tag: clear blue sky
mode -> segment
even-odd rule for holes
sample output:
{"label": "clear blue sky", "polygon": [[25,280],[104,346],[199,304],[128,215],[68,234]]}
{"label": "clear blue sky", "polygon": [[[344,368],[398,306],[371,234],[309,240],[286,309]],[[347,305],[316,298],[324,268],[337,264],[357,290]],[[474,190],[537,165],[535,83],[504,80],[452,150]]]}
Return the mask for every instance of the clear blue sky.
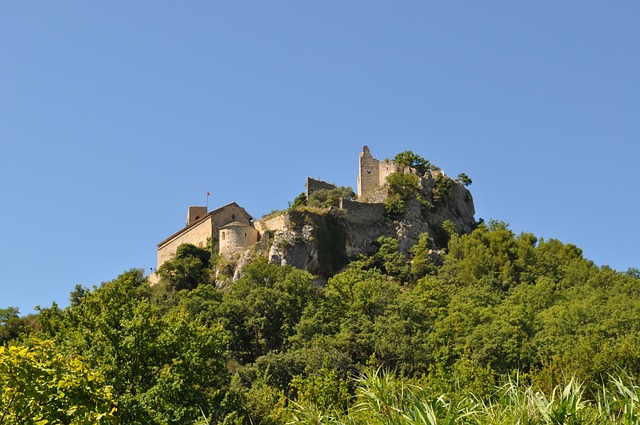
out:
{"label": "clear blue sky", "polygon": [[303,190],[307,175],[355,187],[358,155],[364,144],[380,159],[411,149],[455,176],[462,171],[471,176],[477,218],[505,220],[517,234],[522,231],[579,245],[589,260],[621,270],[640,266],[637,170],[640,140],[640,3],[636,1],[326,1],[153,1],[7,1],[0,3],[0,267],[0,307],[15,306],[25,315],[36,305],[67,304],[69,293],[78,282],[88,287],[112,279],[127,269],[155,267],[157,243],[183,226],[188,205],[204,204],[210,190],[210,208],[236,201],[256,217],[283,207]]}

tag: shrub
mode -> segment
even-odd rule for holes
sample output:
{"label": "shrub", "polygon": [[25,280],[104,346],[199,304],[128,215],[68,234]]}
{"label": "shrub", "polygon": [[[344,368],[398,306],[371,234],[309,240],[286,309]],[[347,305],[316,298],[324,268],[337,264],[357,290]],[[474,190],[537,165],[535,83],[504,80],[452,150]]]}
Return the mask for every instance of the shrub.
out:
{"label": "shrub", "polygon": [[111,424],[120,423],[114,415],[118,404],[112,392],[113,387],[109,385],[101,371],[90,369],[86,361],[80,356],[66,357],[51,340],[29,339],[21,345],[5,347],[0,345],[0,423],[20,423]]}
{"label": "shrub", "polygon": [[198,259],[194,257],[176,258],[164,262],[158,269],[157,273],[163,283],[168,284],[169,288],[176,291],[187,289],[195,289],[199,284],[210,283],[210,270]]}
{"label": "shrub", "polygon": [[450,194],[452,187],[452,180],[443,174],[438,174],[435,179],[435,185],[432,191],[432,195],[433,203],[437,205],[445,202],[447,198]]}
{"label": "shrub", "polygon": [[293,210],[307,205],[307,200],[305,192],[301,193],[296,197],[292,203],[289,203],[289,210]]}
{"label": "shrub", "polygon": [[284,214],[288,211],[282,210],[278,210],[276,209],[262,216],[260,219],[262,221],[268,220],[279,216]]}
{"label": "shrub", "polygon": [[307,201],[307,206],[318,208],[323,208],[338,207],[341,199],[354,199],[356,195],[351,187],[341,187],[343,186],[332,189],[324,189],[318,190],[312,193]]}
{"label": "shrub", "polygon": [[426,218],[431,211],[433,210],[434,206],[432,202],[419,196],[417,196],[417,200],[419,203],[422,216]]}
{"label": "shrub", "polygon": [[441,225],[443,230],[451,237],[456,232],[456,228],[455,223],[449,220],[444,220]]}
{"label": "shrub", "polygon": [[175,258],[179,259],[192,258],[196,258],[201,262],[204,267],[209,267],[211,254],[211,248],[207,249],[198,247],[192,244],[185,243],[177,247]]}
{"label": "shrub", "polygon": [[404,199],[405,199],[410,195],[414,194],[419,191],[420,185],[419,186],[420,181],[418,176],[414,174],[406,174],[399,172],[391,173],[386,179],[389,185],[391,192],[398,195]]}
{"label": "shrub", "polygon": [[468,186],[472,184],[472,180],[464,173],[460,173],[458,176],[457,181],[463,185],[466,186]]}
{"label": "shrub", "polygon": [[414,276],[419,278],[429,274],[437,274],[437,268],[433,260],[431,253],[431,247],[433,246],[434,242],[428,233],[426,232],[421,234],[418,241],[410,250],[413,257],[411,264],[411,269]]}
{"label": "shrub", "polygon": [[384,207],[387,214],[390,218],[395,219],[399,218],[405,213],[406,209],[405,201],[396,195],[394,196],[392,195],[384,200]]}

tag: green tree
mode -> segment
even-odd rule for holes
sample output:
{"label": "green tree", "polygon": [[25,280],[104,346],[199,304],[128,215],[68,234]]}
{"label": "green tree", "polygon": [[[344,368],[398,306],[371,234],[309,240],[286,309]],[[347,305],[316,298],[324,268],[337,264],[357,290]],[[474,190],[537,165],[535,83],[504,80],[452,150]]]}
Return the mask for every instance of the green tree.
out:
{"label": "green tree", "polygon": [[243,270],[244,274],[224,295],[220,307],[220,320],[224,329],[230,334],[229,347],[232,357],[243,363],[249,363],[272,350],[281,350],[285,348],[285,342],[295,332],[295,328],[306,306],[316,300],[317,292],[312,284],[313,277],[308,273],[289,266],[283,267],[269,264],[263,260],[256,260]]}
{"label": "green tree", "polygon": [[18,337],[22,333],[26,331],[26,326],[23,320],[19,316],[19,310],[14,307],[8,307],[0,310],[0,346]]}
{"label": "green tree", "polygon": [[391,190],[392,194],[398,194],[401,198],[406,199],[410,196],[416,194],[420,187],[420,182],[419,177],[414,174],[407,174],[396,172],[387,176],[386,180]]}
{"label": "green tree", "polygon": [[114,414],[117,410],[117,404],[112,393],[112,389],[101,373],[88,367],[81,357],[75,356],[68,357],[59,352],[53,341],[34,339],[29,339],[22,345],[14,345],[7,347],[0,346],[0,424],[44,424],[48,423],[65,424],[114,424],[119,422]]}
{"label": "green tree", "polygon": [[406,256],[399,248],[399,242],[397,239],[389,237],[380,237],[378,240],[379,247],[376,253],[370,258],[373,262],[373,266],[378,268],[384,273],[397,279],[399,282],[406,283],[410,280],[411,276],[410,268]]}
{"label": "green tree", "polygon": [[444,220],[441,225],[442,229],[446,232],[449,237],[453,236],[456,232],[456,228],[455,223],[449,220]]}
{"label": "green tree", "polygon": [[393,194],[387,197],[383,202],[386,214],[392,219],[397,219],[401,217],[406,211],[406,205],[404,200],[397,194]]}
{"label": "green tree", "polygon": [[69,298],[71,305],[74,306],[78,305],[81,303],[82,299],[88,291],[88,289],[79,284],[77,284],[72,291]]}
{"label": "green tree", "polygon": [[420,278],[428,274],[437,274],[437,268],[433,258],[433,253],[432,249],[434,245],[433,240],[428,233],[421,234],[417,243],[410,250],[412,256],[411,265],[411,271],[415,279]]}
{"label": "green tree", "polygon": [[210,283],[210,270],[203,266],[202,262],[196,258],[191,257],[189,258],[174,258],[163,263],[160,267],[157,272],[162,282],[166,282],[169,287],[174,290],[193,289],[201,284]]}
{"label": "green tree", "polygon": [[180,259],[196,258],[200,261],[205,268],[210,266],[211,253],[211,249],[201,248],[196,246],[192,244],[185,243],[178,246],[176,253],[175,258]]}
{"label": "green tree", "polygon": [[296,403],[312,403],[324,409],[339,407],[343,409],[347,408],[347,403],[349,396],[346,379],[341,378],[336,371],[329,363],[328,359],[325,359],[325,363],[320,370],[304,375],[298,375],[293,378],[291,382],[291,386],[295,394]]}
{"label": "green tree", "polygon": [[177,249],[175,257],[165,262],[158,268],[157,273],[161,280],[170,288],[177,291],[184,289],[193,289],[202,284],[207,284],[211,283],[211,271],[210,267],[211,253],[209,250],[197,247],[191,244],[181,244]]}
{"label": "green tree", "polygon": [[47,326],[68,355],[81,355],[92,369],[99,370],[113,388],[113,394],[119,405],[117,415],[124,423],[137,424],[182,423],[195,421],[203,412],[218,410],[216,395],[229,379],[222,360],[223,332],[218,326],[202,324],[180,305],[164,314],[149,301],[149,284],[139,271],[131,271],[86,293],[79,304],[49,317]]}
{"label": "green tree", "polygon": [[310,320],[304,320],[304,326],[299,329],[300,333],[305,334],[307,339],[317,339],[320,333],[328,336],[319,338],[351,358],[353,363],[364,364],[374,352],[376,343],[376,335],[374,331],[375,322],[380,317],[385,315],[390,305],[394,304],[399,292],[398,284],[388,279],[377,269],[363,269],[358,265],[352,263],[345,271],[332,277],[326,285],[320,307],[317,311],[307,310],[314,315],[315,323]]}
{"label": "green tree", "polygon": [[469,235],[460,235],[453,234],[449,242],[449,253],[446,257],[444,267],[439,271],[461,285],[465,285],[478,283],[484,277],[490,278],[494,284],[505,289],[518,280],[516,265],[518,247],[513,234],[505,223],[492,221],[489,226],[480,226]]}
{"label": "green tree", "polygon": [[445,204],[449,197],[451,193],[453,186],[452,180],[445,175],[441,173],[437,175],[436,174],[434,187],[432,190],[432,200],[435,205]]}
{"label": "green tree", "polygon": [[466,186],[468,186],[472,184],[472,180],[468,177],[468,175],[464,173],[460,173],[458,176],[457,181],[463,185]]}
{"label": "green tree", "polygon": [[406,201],[411,197],[418,193],[420,186],[420,179],[414,174],[406,174],[399,172],[389,174],[386,179],[390,189],[391,194],[384,200],[384,205],[387,215],[393,219],[396,219],[402,216],[406,210]]}
{"label": "green tree", "polygon": [[431,165],[429,161],[411,151],[404,151],[396,155],[393,160],[395,163],[404,167],[410,167],[415,169],[420,176],[431,170]]}
{"label": "green tree", "polygon": [[307,205],[307,199],[306,194],[303,192],[296,197],[292,203],[290,201],[288,210],[294,210],[302,207]]}

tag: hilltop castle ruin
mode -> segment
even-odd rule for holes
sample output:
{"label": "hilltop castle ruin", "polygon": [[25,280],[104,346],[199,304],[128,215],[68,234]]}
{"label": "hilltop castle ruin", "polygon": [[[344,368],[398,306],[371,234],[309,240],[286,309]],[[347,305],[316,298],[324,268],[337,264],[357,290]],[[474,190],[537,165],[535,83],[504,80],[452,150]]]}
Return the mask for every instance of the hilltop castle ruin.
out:
{"label": "hilltop castle ruin", "polygon": [[[339,219],[328,226],[340,226],[348,233],[340,248],[347,257],[368,252],[380,235],[393,236],[401,239],[401,247],[407,248],[414,243],[421,232],[432,231],[446,219],[454,221],[459,232],[468,232],[475,225],[473,204],[470,193],[461,185],[455,183],[450,195],[451,202],[445,207],[437,208],[430,213],[428,218],[421,213],[420,205],[410,207],[401,222],[395,222],[386,215],[382,202],[388,194],[384,187],[388,175],[397,172],[415,172],[388,160],[380,161],[372,157],[368,147],[364,146],[359,158],[356,200],[342,200],[339,207],[332,214]],[[278,264],[290,264],[302,268],[317,260],[309,260],[314,256],[313,237],[302,247],[295,248],[294,244],[283,240],[302,231],[306,235],[298,235],[293,241],[306,239],[308,234],[318,230],[318,226],[308,225],[313,230],[300,230],[298,214],[287,212],[268,218],[256,220],[239,205],[233,202],[211,211],[203,206],[189,206],[185,227],[158,244],[158,267],[175,256],[179,245],[187,243],[203,248],[209,246],[215,252],[228,259],[238,258],[268,234],[275,237],[268,260]],[[332,184],[308,177],[305,192],[307,200],[314,191],[337,188]],[[434,186],[435,176],[442,173],[438,170],[420,177],[423,192],[430,193]],[[298,250],[293,259],[292,252]]]}

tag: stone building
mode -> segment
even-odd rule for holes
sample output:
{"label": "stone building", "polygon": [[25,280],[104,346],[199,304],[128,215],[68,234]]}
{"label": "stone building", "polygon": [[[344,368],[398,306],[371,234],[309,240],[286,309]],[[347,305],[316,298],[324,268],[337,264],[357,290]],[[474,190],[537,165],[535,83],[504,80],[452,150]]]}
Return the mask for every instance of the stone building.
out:
{"label": "stone building", "polygon": [[359,163],[358,183],[357,188],[358,199],[361,200],[369,194],[376,188],[384,184],[387,176],[395,172],[403,171],[403,168],[392,161],[388,160],[380,161],[372,157],[368,147],[364,145],[362,154],[360,154]]}
{"label": "stone building", "polygon": [[238,221],[234,221],[219,228],[219,251],[220,255],[230,258],[245,251],[259,240],[259,233],[255,228],[248,224]]}
{"label": "stone building", "polygon": [[[219,252],[224,255],[231,255],[255,243],[259,238],[258,232],[253,226],[253,217],[237,204],[233,202],[207,213],[207,207],[201,206],[190,206],[188,210],[186,226],[158,244],[158,256],[157,267],[161,266],[164,262],[174,257],[179,245],[187,243],[204,248],[210,239],[215,246],[219,246]],[[237,243],[239,247],[234,247],[232,243]]]}

